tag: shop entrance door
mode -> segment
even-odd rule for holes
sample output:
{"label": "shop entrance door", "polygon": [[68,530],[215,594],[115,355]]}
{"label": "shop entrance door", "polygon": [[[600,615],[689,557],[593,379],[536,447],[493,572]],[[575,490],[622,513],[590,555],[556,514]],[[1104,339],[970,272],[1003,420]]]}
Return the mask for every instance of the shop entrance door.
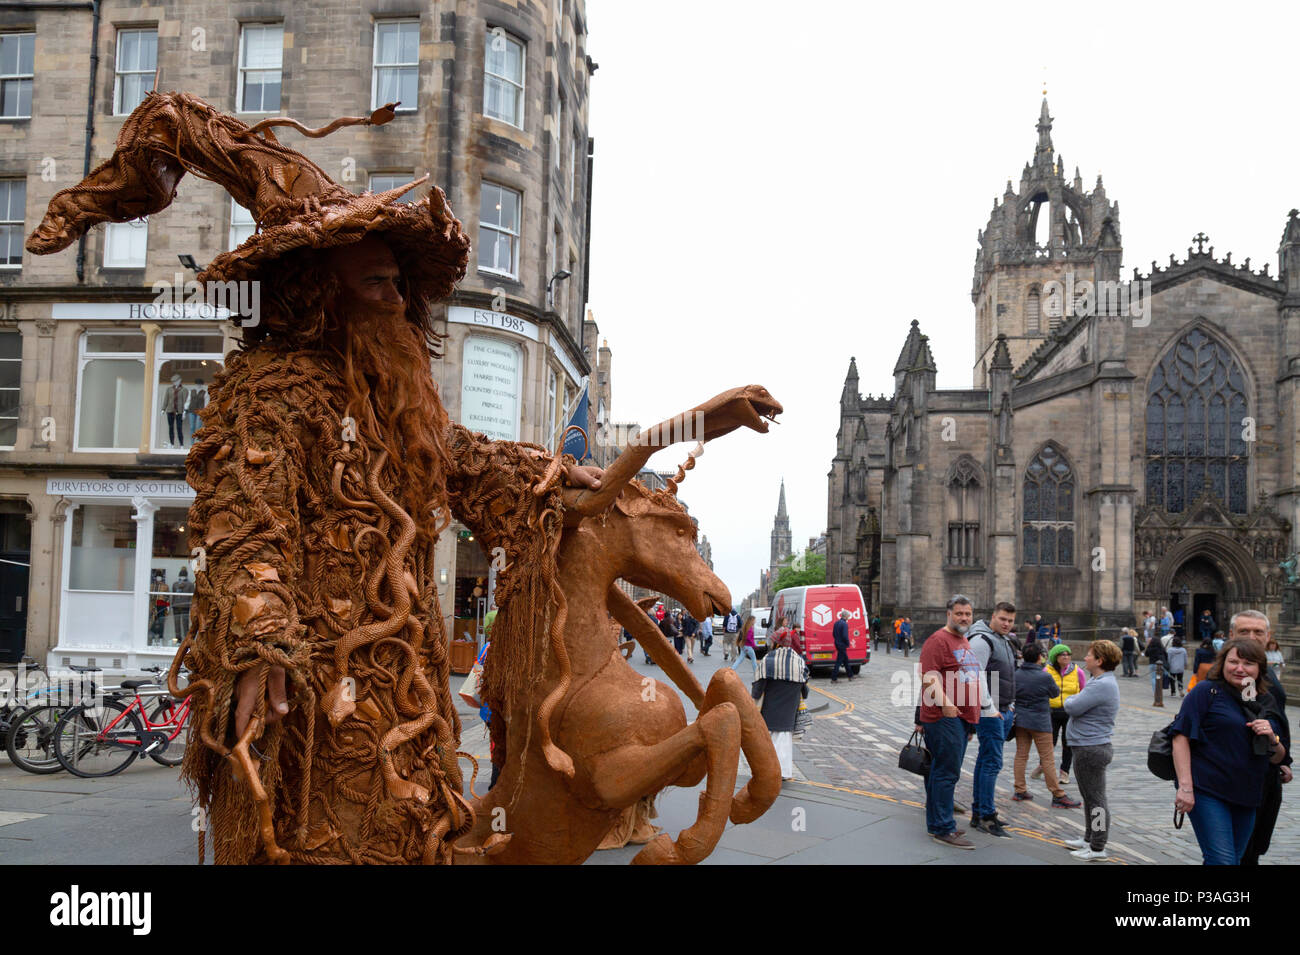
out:
{"label": "shop entrance door", "polygon": [[0,663],[18,663],[26,651],[26,629],[30,555],[30,524],[25,513],[0,513]]}

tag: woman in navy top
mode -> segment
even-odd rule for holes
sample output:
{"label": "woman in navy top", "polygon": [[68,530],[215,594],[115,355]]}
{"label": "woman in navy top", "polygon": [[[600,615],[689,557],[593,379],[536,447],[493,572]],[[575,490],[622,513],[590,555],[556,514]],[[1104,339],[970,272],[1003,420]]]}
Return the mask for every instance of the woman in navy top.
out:
{"label": "woman in navy top", "polygon": [[1170,729],[1177,780],[1176,810],[1189,814],[1206,865],[1238,865],[1249,840],[1269,763],[1279,763],[1286,757],[1275,722],[1263,716],[1259,699],[1269,686],[1265,654],[1252,640],[1236,639],[1226,642],[1205,680],[1198,683],[1186,697]]}

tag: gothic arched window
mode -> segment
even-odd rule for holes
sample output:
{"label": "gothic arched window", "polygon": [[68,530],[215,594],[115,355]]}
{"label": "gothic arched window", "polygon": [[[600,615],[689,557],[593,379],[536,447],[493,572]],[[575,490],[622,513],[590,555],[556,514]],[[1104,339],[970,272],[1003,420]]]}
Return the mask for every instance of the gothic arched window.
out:
{"label": "gothic arched window", "polygon": [[1040,288],[1036,285],[1031,287],[1027,295],[1025,325],[1027,335],[1041,335],[1041,326],[1042,310]]}
{"label": "gothic arched window", "polygon": [[1146,408],[1146,498],[1148,506],[1159,507],[1171,513],[1181,513],[1204,493],[1215,498],[1233,513],[1244,514],[1247,510],[1247,443],[1243,435],[1247,414],[1246,379],[1240,364],[1225,345],[1200,328],[1193,328],[1170,349],[1158,364],[1149,386]]}
{"label": "gothic arched window", "polygon": [[1035,456],[1026,469],[1023,488],[1023,518],[1022,522],[1023,560],[1024,565],[1072,566],[1074,562],[1075,525],[1074,516],[1075,481],[1072,469],[1060,450],[1054,444],[1048,444]]}
{"label": "gothic arched window", "polygon": [[981,486],[978,469],[973,460],[965,456],[958,459],[949,472],[947,483],[948,531],[947,564],[953,566],[978,566],[980,561],[980,508]]}

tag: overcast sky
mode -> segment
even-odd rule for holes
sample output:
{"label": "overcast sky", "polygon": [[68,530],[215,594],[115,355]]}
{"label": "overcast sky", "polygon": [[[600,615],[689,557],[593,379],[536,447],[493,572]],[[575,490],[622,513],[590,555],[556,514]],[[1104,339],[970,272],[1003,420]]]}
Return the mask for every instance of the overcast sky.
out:
{"label": "overcast sky", "polygon": [[[785,414],[767,436],[741,431],[711,444],[680,492],[712,543],[715,566],[738,604],[758,584],[783,476],[796,549],[827,526],[827,475],[835,448],[839,399],[849,358],[856,355],[863,393],[892,393],[892,369],[912,318],[931,339],[941,388],[969,388],[974,357],[974,311],[970,295],[977,232],[987,224],[993,201],[1032,158],[1045,76],[1056,149],[1090,192],[1101,172],[1109,199],[1119,201],[1125,276],[1175,252],[1182,259],[1193,235],[1204,229],[1219,256],[1275,262],[1287,211],[1300,205],[1300,129],[1296,64],[1300,25],[1297,3],[1152,3],[893,5],[807,0],[796,5],[758,0],[660,0],[653,5],[587,0],[590,53],[600,66],[591,83],[590,130],[595,139],[589,304],[613,351],[613,418],[647,426],[737,384],[762,383],[784,404]],[[671,470],[690,450],[684,444],[654,457],[652,467]]]}

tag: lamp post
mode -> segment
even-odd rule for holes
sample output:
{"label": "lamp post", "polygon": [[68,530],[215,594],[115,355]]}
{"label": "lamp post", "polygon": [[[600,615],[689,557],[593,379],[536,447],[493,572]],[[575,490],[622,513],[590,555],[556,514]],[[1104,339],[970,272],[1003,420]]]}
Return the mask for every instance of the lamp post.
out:
{"label": "lamp post", "polygon": [[561,269],[552,275],[548,281],[546,289],[547,303],[548,310],[553,308],[553,287],[555,282],[565,280],[571,277],[572,273],[566,269]]}

